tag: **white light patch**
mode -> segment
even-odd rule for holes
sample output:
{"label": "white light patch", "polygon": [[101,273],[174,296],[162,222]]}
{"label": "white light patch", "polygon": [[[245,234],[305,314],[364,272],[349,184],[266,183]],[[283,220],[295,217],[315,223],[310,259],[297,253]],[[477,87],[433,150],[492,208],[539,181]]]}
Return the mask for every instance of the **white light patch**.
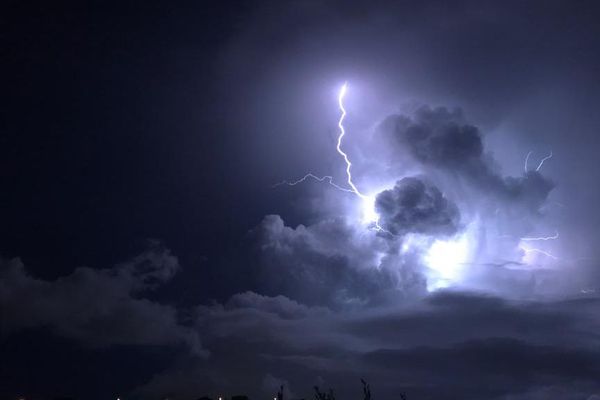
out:
{"label": "white light patch", "polygon": [[460,280],[464,268],[470,257],[470,249],[468,235],[465,233],[456,239],[446,240],[442,240],[436,239],[430,247],[424,257],[424,262],[431,271],[428,281],[427,286],[428,291],[444,288]]}
{"label": "white light patch", "polygon": [[366,196],[362,198],[361,210],[362,216],[362,222],[365,224],[377,223],[380,217],[375,210],[375,206],[376,196]]}
{"label": "white light patch", "polygon": [[530,266],[538,266],[545,265],[553,261],[559,260],[557,257],[548,251],[539,248],[529,247],[521,243],[519,246],[519,248],[522,252],[521,262]]}

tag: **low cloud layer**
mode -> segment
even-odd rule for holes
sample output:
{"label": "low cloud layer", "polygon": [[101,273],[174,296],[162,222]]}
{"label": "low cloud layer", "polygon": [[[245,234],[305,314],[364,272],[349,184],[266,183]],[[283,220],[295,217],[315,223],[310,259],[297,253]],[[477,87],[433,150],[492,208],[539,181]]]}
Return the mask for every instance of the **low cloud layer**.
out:
{"label": "low cloud layer", "polygon": [[[566,302],[536,302],[514,303],[498,298],[472,294],[440,292],[414,303],[368,311],[336,312],[320,307],[307,307],[281,296],[268,297],[249,292],[234,296],[227,304],[198,307],[196,318],[203,340],[211,350],[211,359],[166,371],[138,389],[139,393],[171,393],[177,390],[173,382],[188,382],[187,390],[190,396],[208,386],[225,391],[253,387],[253,382],[268,381],[275,375],[300,397],[310,397],[311,384],[334,388],[339,397],[358,397],[360,392],[360,376],[371,382],[374,396],[393,397],[404,391],[411,398],[503,399],[533,393],[562,392],[571,394],[566,399],[586,398],[600,390],[596,377],[600,370],[600,355],[597,351],[598,338],[591,334],[599,325],[593,316],[598,299],[583,299]],[[267,396],[271,393],[247,389],[253,397]],[[240,362],[245,363],[242,370],[235,366]]]}
{"label": "low cloud layer", "polygon": [[50,281],[38,279],[28,274],[22,262],[18,259],[0,261],[0,333],[4,336],[27,329],[47,329],[59,336],[70,338],[90,347],[105,347],[115,345],[155,345],[184,346],[198,356],[206,356],[207,352],[202,348],[197,333],[179,323],[178,310],[171,306],[158,303],[143,297],[144,293],[164,284],[175,274],[179,267],[178,259],[157,243],[153,243],[148,250],[126,262],[109,269],[77,268],[69,275]]}
{"label": "low cloud layer", "polygon": [[[300,247],[309,259],[322,261],[309,268],[303,263],[294,264],[301,276],[317,275],[307,282],[296,280],[303,290],[283,286],[279,289],[295,293],[314,292],[313,305],[281,294],[271,296],[250,291],[239,293],[222,302],[182,309],[160,304],[147,298],[151,291],[167,283],[179,267],[176,258],[161,246],[154,247],[127,262],[106,270],[79,268],[71,274],[53,281],[43,281],[29,276],[18,259],[2,263],[0,293],[3,335],[17,334],[32,329],[49,329],[55,334],[94,348],[125,344],[137,346],[157,345],[172,347],[177,361],[147,378],[146,382],[131,390],[131,394],[140,398],[175,397],[245,393],[254,398],[273,395],[272,389],[283,383],[287,394],[310,398],[312,385],[334,389],[340,398],[360,396],[360,377],[371,382],[374,397],[392,397],[403,391],[411,398],[516,399],[542,399],[550,393],[559,393],[566,399],[585,399],[600,392],[597,378],[600,368],[598,298],[584,297],[568,300],[517,301],[475,293],[445,291],[408,297],[396,285],[407,278],[396,272],[378,272],[386,279],[355,270],[354,275],[345,270],[360,266],[350,256],[335,276],[319,275],[313,268],[330,268],[327,255],[336,259],[335,254],[318,251],[315,246],[301,247],[333,227],[288,228],[275,216],[267,218],[263,228],[278,231],[277,253],[271,255],[290,260],[303,254],[288,251]],[[338,303],[350,281],[370,276],[375,280],[361,287],[364,303]],[[374,234],[370,239],[382,245],[393,242]],[[375,271],[387,269],[383,259]],[[186,314],[186,324],[180,322],[179,314]],[[352,230],[341,230],[352,239]],[[387,292],[389,296],[378,296],[378,291]],[[14,312],[17,302],[22,313]],[[344,284],[336,284],[336,275]],[[371,307],[376,298],[378,307]]]}

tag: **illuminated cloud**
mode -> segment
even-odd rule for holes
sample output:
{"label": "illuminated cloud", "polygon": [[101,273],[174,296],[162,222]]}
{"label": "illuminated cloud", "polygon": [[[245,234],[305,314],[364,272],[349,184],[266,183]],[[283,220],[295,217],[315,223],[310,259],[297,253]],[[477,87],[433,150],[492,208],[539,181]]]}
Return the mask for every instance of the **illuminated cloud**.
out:
{"label": "illuminated cloud", "polygon": [[403,296],[407,293],[420,293],[424,288],[424,279],[417,264],[407,263],[405,257],[397,254],[397,244],[361,225],[356,225],[344,218],[323,219],[315,224],[293,228],[285,225],[280,216],[272,215],[264,218],[261,224],[253,230],[251,235],[256,253],[256,271],[261,292],[273,295],[282,294],[309,305],[327,305],[337,307],[372,305]]}
{"label": "illuminated cloud", "polygon": [[537,213],[555,185],[538,171],[526,171],[523,177],[503,177],[491,153],[486,153],[479,128],[467,122],[462,109],[450,110],[444,107],[433,108],[423,105],[411,115],[390,115],[379,125],[379,130],[385,140],[390,140],[398,149],[399,157],[404,156],[405,152],[420,165],[446,174],[446,178],[451,181],[455,178],[461,179],[463,183],[478,191],[480,195],[491,198],[504,204],[520,205],[530,212]]}

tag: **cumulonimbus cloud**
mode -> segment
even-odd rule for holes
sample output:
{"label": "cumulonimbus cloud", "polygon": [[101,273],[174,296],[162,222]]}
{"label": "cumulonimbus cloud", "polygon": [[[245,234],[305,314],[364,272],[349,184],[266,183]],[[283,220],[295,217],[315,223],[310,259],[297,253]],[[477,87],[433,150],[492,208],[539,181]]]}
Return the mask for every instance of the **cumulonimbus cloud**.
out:
{"label": "cumulonimbus cloud", "polygon": [[545,177],[538,171],[528,171],[523,177],[502,177],[491,153],[485,151],[481,132],[477,126],[468,123],[461,109],[450,110],[444,107],[436,107],[422,106],[411,115],[396,114],[388,116],[380,125],[378,130],[381,135],[391,141],[399,152],[399,156],[403,156],[406,152],[419,164],[461,179],[484,196],[490,196],[503,203],[509,202],[513,205],[521,205],[531,212],[537,212],[547,198],[554,185],[552,181]]}
{"label": "cumulonimbus cloud", "polygon": [[460,219],[460,214],[456,205],[445,197],[438,188],[415,177],[407,177],[398,181],[392,189],[385,190],[377,195],[375,206],[377,212],[380,217],[379,223],[384,230],[391,232],[394,236],[409,233],[444,235],[452,235],[458,231]]}

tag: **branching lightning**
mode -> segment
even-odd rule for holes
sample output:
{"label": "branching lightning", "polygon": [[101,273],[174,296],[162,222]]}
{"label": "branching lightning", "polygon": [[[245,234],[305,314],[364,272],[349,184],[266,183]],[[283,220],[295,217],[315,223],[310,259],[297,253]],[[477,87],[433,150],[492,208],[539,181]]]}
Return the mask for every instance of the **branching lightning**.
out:
{"label": "branching lightning", "polygon": [[341,112],[340,118],[338,122],[340,133],[338,137],[336,149],[339,154],[343,157],[346,164],[346,168],[347,182],[350,187],[355,194],[361,198],[365,199],[367,197],[359,191],[355,185],[352,180],[351,169],[352,164],[348,156],[341,148],[342,140],[346,133],[344,127],[343,122],[347,114],[343,102],[344,98],[347,91],[347,82],[345,82],[341,88],[338,97],[338,105]]}
{"label": "branching lightning", "polygon": [[[553,157],[553,153],[551,150],[549,155],[541,159],[538,165],[535,170],[537,172],[540,170],[543,165],[545,161]],[[527,173],[529,171],[528,166],[528,162],[530,158],[530,157],[533,153],[533,151],[529,151],[526,156],[525,158],[524,167],[524,171]]]}
{"label": "branching lightning", "polygon": [[[536,253],[544,255],[554,260],[558,260],[558,257],[555,256],[547,251],[538,248],[532,247],[525,247],[522,245],[518,247],[527,254],[532,253]],[[544,241],[555,240],[559,238],[559,234],[557,230],[554,235],[550,236],[528,237],[524,237],[520,238],[520,241]]]}
{"label": "branching lightning", "polygon": [[[527,254],[532,253],[536,253],[541,254],[555,260],[559,258],[544,250],[538,248],[528,247],[521,246],[518,247]],[[519,241],[544,241],[555,240],[559,238],[559,234],[557,230],[554,235],[550,236],[528,237],[521,237]],[[551,150],[549,155],[541,159],[537,166],[535,170],[537,172],[541,169],[545,161],[553,157],[553,153]],[[530,157],[533,153],[533,151],[529,151],[525,157],[524,170],[526,174],[529,170],[528,169],[528,162]]]}
{"label": "branching lightning", "polygon": [[383,232],[392,236],[397,236],[379,225],[379,217],[374,210],[374,196],[368,196],[360,192],[353,181],[351,171],[352,164],[347,154],[341,149],[342,140],[346,133],[343,123],[347,113],[346,112],[343,101],[347,91],[347,81],[341,87],[338,97],[338,105],[341,112],[338,122],[338,126],[340,131],[337,142],[336,150],[343,158],[346,164],[346,168],[347,182],[353,193],[362,199],[363,203],[363,220],[368,223],[371,223],[374,229],[379,232]]}
{"label": "branching lightning", "polygon": [[304,182],[308,179],[312,179],[321,182],[325,182],[338,190],[349,193],[352,193],[361,199],[363,212],[363,222],[371,225],[373,229],[379,232],[384,232],[392,236],[396,236],[379,225],[378,221],[379,217],[374,209],[375,197],[363,194],[357,187],[353,181],[351,169],[352,163],[347,153],[342,150],[342,141],[346,133],[344,125],[344,120],[347,114],[344,104],[344,99],[348,89],[348,85],[345,81],[340,90],[338,96],[338,105],[340,112],[340,117],[337,124],[339,130],[339,134],[337,139],[336,150],[342,157],[346,165],[346,174],[348,187],[343,187],[335,183],[332,176],[328,175],[320,177],[311,173],[306,174],[301,178],[292,182],[285,180],[272,186],[275,187],[283,185],[293,186]]}
{"label": "branching lightning", "polygon": [[275,184],[271,187],[277,187],[283,185],[294,186],[305,181],[310,178],[320,182],[326,182],[338,190],[351,193],[354,193],[354,191],[350,189],[342,187],[333,182],[333,176],[324,176],[320,177],[315,175],[311,173],[309,173],[297,180],[292,182],[285,180],[281,182]]}
{"label": "branching lightning", "polygon": [[347,90],[347,81],[342,86],[338,95],[338,106],[341,113],[338,122],[339,134],[337,140],[336,150],[343,158],[346,164],[346,169],[347,181],[349,188],[345,188],[333,182],[333,177],[328,175],[320,177],[311,173],[306,174],[301,178],[292,182],[285,180],[272,186],[275,187],[283,185],[294,186],[305,181],[310,178],[320,182],[326,182],[330,185],[338,190],[354,194],[363,199],[367,199],[368,197],[360,192],[352,180],[351,169],[352,164],[347,154],[341,149],[342,140],[346,133],[343,123],[347,113],[343,103]]}
{"label": "branching lightning", "polygon": [[532,253],[536,253],[544,255],[554,260],[558,260],[558,257],[557,257],[550,253],[546,251],[536,248],[525,248],[527,247],[520,246],[519,248],[525,252],[527,254]]}

